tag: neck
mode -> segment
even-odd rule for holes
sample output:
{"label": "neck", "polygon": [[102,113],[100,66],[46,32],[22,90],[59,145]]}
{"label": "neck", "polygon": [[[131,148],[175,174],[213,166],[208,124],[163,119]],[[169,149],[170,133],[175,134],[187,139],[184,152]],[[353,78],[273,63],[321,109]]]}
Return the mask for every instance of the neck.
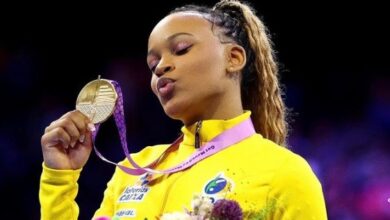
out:
{"label": "neck", "polygon": [[202,107],[203,111],[199,114],[187,119],[188,120],[183,120],[184,125],[188,126],[193,124],[199,121],[214,119],[219,120],[225,120],[230,119],[236,117],[244,113],[240,95],[237,96],[229,96],[231,97],[225,99],[221,99],[221,102],[219,103],[214,102],[207,106],[206,107]]}

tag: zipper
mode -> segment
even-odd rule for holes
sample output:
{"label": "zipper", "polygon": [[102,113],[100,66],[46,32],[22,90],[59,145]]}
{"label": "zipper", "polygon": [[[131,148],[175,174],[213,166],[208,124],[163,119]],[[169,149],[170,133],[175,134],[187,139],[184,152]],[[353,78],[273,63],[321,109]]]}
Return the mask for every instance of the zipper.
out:
{"label": "zipper", "polygon": [[[170,193],[172,189],[176,183],[184,174],[183,172],[175,173],[177,175],[178,175],[172,182],[170,186],[169,184],[166,190],[165,193],[163,200],[163,203],[161,208],[160,215],[163,214],[164,214],[165,207]],[[200,130],[202,126],[202,121],[198,121],[196,125],[195,134],[195,142],[194,144],[196,149],[200,148],[201,141],[200,140]],[[170,175],[168,175],[164,181],[167,181]]]}
{"label": "zipper", "polygon": [[200,130],[202,125],[202,121],[198,121],[196,126],[195,135],[195,141],[194,145],[196,149],[199,149],[200,147]]}

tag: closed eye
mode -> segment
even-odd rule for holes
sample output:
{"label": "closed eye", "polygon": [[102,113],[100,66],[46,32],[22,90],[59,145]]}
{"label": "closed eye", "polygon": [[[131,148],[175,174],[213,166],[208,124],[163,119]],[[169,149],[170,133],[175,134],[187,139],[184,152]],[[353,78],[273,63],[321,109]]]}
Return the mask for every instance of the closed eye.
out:
{"label": "closed eye", "polygon": [[177,50],[175,54],[181,56],[179,55],[183,55],[187,53],[191,47],[190,45],[189,47],[182,49],[178,51]]}
{"label": "closed eye", "polygon": [[159,59],[155,58],[152,59],[152,60],[148,62],[149,69],[153,72],[154,72],[159,62]]}
{"label": "closed eye", "polygon": [[183,43],[179,43],[179,45],[178,43],[174,49],[174,54],[178,56],[184,55],[185,54],[190,50],[193,45],[191,44]]}

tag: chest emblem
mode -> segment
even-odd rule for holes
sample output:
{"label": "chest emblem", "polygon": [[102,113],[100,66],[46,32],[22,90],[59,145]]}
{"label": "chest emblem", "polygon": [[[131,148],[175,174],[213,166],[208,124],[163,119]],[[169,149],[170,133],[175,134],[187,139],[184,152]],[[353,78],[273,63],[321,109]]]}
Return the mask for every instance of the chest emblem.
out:
{"label": "chest emblem", "polygon": [[224,176],[223,172],[216,175],[217,176],[207,182],[204,187],[203,194],[211,198],[211,199],[213,203],[218,200],[222,198],[225,198],[227,193],[232,192],[234,186],[234,182],[228,178]]}
{"label": "chest emblem", "polygon": [[134,185],[126,187],[123,192],[120,196],[118,200],[119,203],[130,202],[142,202],[149,191],[150,189],[148,185],[150,177],[149,173],[144,175],[142,176],[141,177]]}

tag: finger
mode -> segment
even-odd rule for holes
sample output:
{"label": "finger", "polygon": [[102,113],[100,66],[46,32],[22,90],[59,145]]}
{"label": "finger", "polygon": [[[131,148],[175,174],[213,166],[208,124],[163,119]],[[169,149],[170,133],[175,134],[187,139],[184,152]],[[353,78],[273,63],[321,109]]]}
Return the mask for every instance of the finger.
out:
{"label": "finger", "polygon": [[87,128],[88,131],[83,134],[81,134],[79,138],[79,142],[83,143],[85,140],[87,132],[88,133],[92,133],[89,135],[93,135],[91,134],[96,131],[96,128],[94,124],[92,123],[88,123]]}
{"label": "finger", "polygon": [[93,140],[92,139],[92,132],[87,132],[86,134],[86,138],[85,139],[86,145],[92,145]]}
{"label": "finger", "polygon": [[85,135],[84,141],[82,145],[81,145],[82,147],[91,148],[92,144],[92,132],[86,132]]}
{"label": "finger", "polygon": [[59,144],[66,149],[67,149],[70,143],[71,139],[70,135],[61,127],[57,127],[52,130],[51,131],[44,134],[41,139],[41,146],[47,148],[55,146]]}
{"label": "finger", "polygon": [[70,146],[73,147],[74,147],[81,135],[79,129],[75,123],[69,118],[63,118],[65,119],[60,119],[56,124],[64,129],[70,137],[71,138],[70,142]]}
{"label": "finger", "polygon": [[[45,130],[45,132],[48,132],[59,126],[59,123],[64,123],[63,122],[63,120],[67,119],[73,122],[78,130],[80,134],[84,134],[86,132],[87,128],[87,124],[91,122],[90,121],[88,117],[87,117],[79,111],[77,110],[73,110],[75,111],[71,111],[65,114],[59,119],[55,121],[52,122]],[[60,124],[61,127],[62,124]]]}
{"label": "finger", "polygon": [[81,135],[80,136],[78,141],[81,143],[84,143],[85,139],[85,134],[83,134]]}
{"label": "finger", "polygon": [[47,132],[51,132],[50,131],[57,127],[57,122],[61,119],[67,118],[71,116],[69,115],[71,115],[73,111],[70,111],[64,114],[59,118],[58,119],[51,122],[50,125],[45,128],[45,133]]}
{"label": "finger", "polygon": [[90,119],[82,113],[80,111],[76,110],[71,113],[69,118],[71,119],[78,129],[80,133],[81,134],[85,134],[87,131],[88,127],[88,123],[90,123]]}
{"label": "finger", "polygon": [[49,126],[46,127],[44,133],[46,133],[50,131],[54,128],[55,128],[55,123],[58,121],[56,120],[52,122],[51,122]]}
{"label": "finger", "polygon": [[62,128],[67,132],[71,139],[70,142],[70,144],[73,148],[80,136],[81,135],[79,130],[76,125],[69,117],[65,117],[54,122],[46,129],[46,133],[56,129],[56,128],[60,127]]}

